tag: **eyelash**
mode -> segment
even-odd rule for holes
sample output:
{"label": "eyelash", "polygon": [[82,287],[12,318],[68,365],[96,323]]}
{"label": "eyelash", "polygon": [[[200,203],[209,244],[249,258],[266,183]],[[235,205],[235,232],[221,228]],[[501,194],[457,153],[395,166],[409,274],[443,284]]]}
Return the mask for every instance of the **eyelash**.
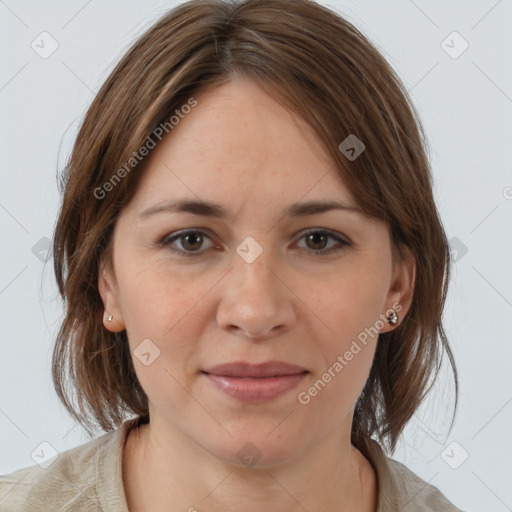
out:
{"label": "eyelash", "polygon": [[[182,239],[191,234],[200,234],[211,239],[206,232],[196,229],[198,230],[188,230],[179,232],[176,234],[167,235],[158,242],[158,247],[167,247],[181,257],[192,257],[201,255],[205,252],[197,251],[189,252],[171,247],[170,244],[176,240]],[[341,251],[347,247],[351,247],[352,243],[347,241],[328,231],[316,229],[306,231],[299,239],[300,240],[312,234],[319,233],[335,240],[341,244],[341,247],[334,247],[324,250],[315,251],[310,249],[305,250],[314,256],[327,256]]]}

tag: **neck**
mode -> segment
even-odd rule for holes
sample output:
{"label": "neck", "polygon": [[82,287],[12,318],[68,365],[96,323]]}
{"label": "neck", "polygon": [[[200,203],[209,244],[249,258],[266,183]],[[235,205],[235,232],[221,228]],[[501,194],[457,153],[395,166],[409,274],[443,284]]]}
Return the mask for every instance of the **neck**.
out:
{"label": "neck", "polygon": [[[213,455],[179,431],[174,429],[156,415],[152,414],[150,423],[142,425],[129,433],[123,452],[123,478],[129,512],[148,510],[196,511],[206,509],[212,512],[239,510],[242,503],[244,512],[254,512],[264,510],[270,512],[302,512],[306,510],[350,510],[354,512],[374,512],[376,508],[376,479],[372,467],[360,452],[350,442],[343,442],[347,439],[345,430],[335,431],[320,443],[306,448],[300,455],[287,461],[261,467],[247,467],[234,464]],[[170,502],[174,508],[169,509]]]}

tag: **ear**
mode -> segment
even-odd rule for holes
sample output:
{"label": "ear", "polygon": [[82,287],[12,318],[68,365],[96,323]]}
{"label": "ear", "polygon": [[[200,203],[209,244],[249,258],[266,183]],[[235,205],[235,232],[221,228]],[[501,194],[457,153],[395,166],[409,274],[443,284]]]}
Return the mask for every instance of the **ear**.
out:
{"label": "ear", "polygon": [[[123,331],[126,327],[119,303],[117,289],[115,285],[115,280],[112,269],[102,261],[99,272],[98,281],[98,289],[104,306],[103,321],[105,328],[112,332],[118,332]],[[109,315],[112,315],[112,321],[108,321]]]}
{"label": "ear", "polygon": [[396,324],[389,324],[386,320],[385,327],[380,331],[384,333],[391,331],[398,327],[410,308],[412,302],[416,276],[416,263],[414,255],[410,247],[402,246],[403,257],[395,260],[393,268],[393,276],[392,280],[386,301],[386,310],[384,314],[386,318],[393,310],[398,316],[398,320]]}

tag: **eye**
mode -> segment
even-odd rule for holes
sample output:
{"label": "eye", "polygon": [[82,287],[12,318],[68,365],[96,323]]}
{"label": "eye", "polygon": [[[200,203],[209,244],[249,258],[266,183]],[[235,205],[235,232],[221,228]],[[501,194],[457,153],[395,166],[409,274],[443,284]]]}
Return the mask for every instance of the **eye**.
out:
{"label": "eye", "polygon": [[[161,243],[162,246],[167,246],[181,256],[195,256],[198,251],[201,247],[205,238],[211,238],[202,231],[189,230],[178,233],[173,236],[170,235],[164,238],[164,239]],[[177,249],[171,245],[178,240],[182,247]]]}
{"label": "eye", "polygon": [[[305,239],[307,244],[311,244],[310,247],[313,246],[313,250],[307,251],[314,254],[314,255],[323,256],[338,252],[352,245],[351,243],[328,231],[322,230],[310,230],[301,236],[300,240]],[[334,240],[339,243],[325,250],[325,244],[329,239]]]}
{"label": "eye", "polygon": [[[179,256],[189,257],[202,255],[204,251],[200,251],[205,239],[212,240],[204,231],[198,230],[188,230],[165,236],[158,244],[161,247],[167,247]],[[306,248],[306,252],[316,256],[323,256],[338,252],[352,245],[351,242],[345,240],[329,231],[316,229],[308,231],[301,236],[299,240],[305,239],[310,248]],[[338,243],[326,249],[326,245],[330,239]],[[173,246],[174,242],[179,242],[181,248]]]}

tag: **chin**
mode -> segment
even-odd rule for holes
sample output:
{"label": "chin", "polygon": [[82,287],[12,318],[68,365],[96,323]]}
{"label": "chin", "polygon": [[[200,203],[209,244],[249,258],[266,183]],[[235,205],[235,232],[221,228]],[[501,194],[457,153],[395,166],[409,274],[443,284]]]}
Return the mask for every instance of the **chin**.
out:
{"label": "chin", "polygon": [[[256,469],[264,469],[283,464],[296,458],[304,449],[303,442],[293,441],[301,436],[289,436],[285,433],[281,432],[279,436],[271,434],[269,435],[267,430],[254,430],[252,434],[249,429],[245,433],[234,436],[227,443],[224,439],[220,446],[216,444],[212,445],[204,446],[211,454],[229,464],[237,466],[241,468]],[[283,440],[287,440],[286,444]]]}

